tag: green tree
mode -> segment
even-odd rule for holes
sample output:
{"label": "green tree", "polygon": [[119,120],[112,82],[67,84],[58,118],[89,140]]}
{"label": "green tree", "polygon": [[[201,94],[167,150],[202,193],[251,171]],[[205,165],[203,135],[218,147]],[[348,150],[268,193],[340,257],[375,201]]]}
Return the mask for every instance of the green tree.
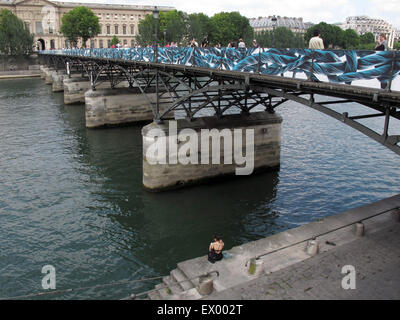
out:
{"label": "green tree", "polygon": [[66,37],[71,44],[76,46],[79,38],[81,38],[83,47],[86,47],[87,40],[95,36],[100,33],[99,19],[89,8],[82,6],[73,9],[67,13],[62,17],[62,24],[60,30]]}
{"label": "green tree", "polygon": [[396,50],[400,50],[400,42],[396,41],[395,43],[394,41],[394,45],[393,49]]}
{"label": "green tree", "polygon": [[[159,15],[158,28],[157,32],[158,34],[158,41],[160,45],[165,45],[164,40],[164,30],[165,32],[165,42],[172,42],[181,43],[185,37],[187,33],[187,15],[183,12],[175,10],[171,11],[165,12],[160,11]],[[138,27],[139,33],[136,39],[140,45],[145,46],[155,43],[155,21],[153,15],[149,14],[145,16],[145,18],[140,21]]]}
{"label": "green tree", "polygon": [[222,12],[216,14],[212,16],[210,20],[212,29],[210,36],[210,42],[213,44],[219,43],[223,46],[227,46],[228,42],[233,41],[237,42],[241,37],[249,47],[254,35],[253,29],[250,25],[248,18],[243,16],[238,12]]}
{"label": "green tree", "polygon": [[210,36],[211,34],[212,28],[210,18],[206,15],[202,13],[197,13],[193,14],[188,15],[188,40],[190,40],[194,38],[200,41],[206,36]]}
{"label": "green tree", "polygon": [[147,45],[155,43],[155,21],[152,15],[148,14],[145,18],[140,21],[138,27],[138,34],[136,38],[136,41],[142,46],[147,46]]}
{"label": "green tree", "polygon": [[254,37],[259,45],[259,46],[264,48],[268,48],[272,47],[272,32],[264,30],[263,31],[255,33]]}
{"label": "green tree", "polygon": [[351,29],[348,29],[344,31],[343,36],[342,48],[345,49],[355,49],[359,47],[360,41],[359,34],[358,36],[357,32]]}
{"label": "green tree", "polygon": [[111,47],[113,45],[117,45],[120,41],[117,36],[114,35],[110,42]]}
{"label": "green tree", "polygon": [[28,54],[32,51],[33,41],[33,35],[29,31],[26,25],[15,15],[10,11],[6,9],[2,9],[0,12],[0,53],[7,55],[23,55]]}
{"label": "green tree", "polygon": [[[182,43],[187,34],[187,14],[181,11],[174,10],[172,11],[164,12],[160,12],[159,37],[160,43],[164,45],[169,42]],[[164,30],[165,32],[165,43],[164,40]]]}
{"label": "green tree", "polygon": [[360,36],[360,44],[375,44],[375,37],[373,33],[369,32]]}

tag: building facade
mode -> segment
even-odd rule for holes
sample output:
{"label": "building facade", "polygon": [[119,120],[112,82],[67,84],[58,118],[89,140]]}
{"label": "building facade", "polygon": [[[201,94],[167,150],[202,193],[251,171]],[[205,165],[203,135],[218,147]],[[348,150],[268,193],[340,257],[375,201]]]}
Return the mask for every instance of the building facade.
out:
{"label": "building facade", "polygon": [[254,32],[271,31],[275,27],[285,27],[291,30],[292,32],[297,33],[304,35],[308,28],[312,26],[313,24],[309,22],[303,22],[303,18],[292,18],[286,17],[276,16],[276,23],[273,22],[271,15],[267,17],[263,17],[253,18],[249,19],[250,25],[254,30]]}
{"label": "building facade", "polygon": [[[59,31],[63,15],[78,6],[84,6],[92,10],[95,15],[99,18],[101,33],[92,39],[86,45],[95,48],[106,48],[110,46],[110,42],[114,35],[118,37],[122,45],[133,47],[135,44],[135,37],[138,33],[138,25],[140,20],[144,18],[147,14],[152,14],[154,6],[86,3],[63,2],[43,0],[0,0],[0,9],[7,9],[17,15],[28,27],[30,32],[34,34],[35,47],[40,50],[45,49],[58,49],[70,47],[67,40]],[[174,7],[158,7],[160,11],[168,11],[176,9]]]}
{"label": "building facade", "polygon": [[395,30],[392,25],[385,21],[386,20],[380,19],[370,18],[366,16],[354,16],[346,18],[346,22],[341,25],[342,29],[346,30],[347,29],[352,29],[356,31],[360,35],[370,32],[374,34],[376,42],[378,39],[380,34],[385,34],[387,38],[388,47],[393,48],[394,41],[395,37]]}

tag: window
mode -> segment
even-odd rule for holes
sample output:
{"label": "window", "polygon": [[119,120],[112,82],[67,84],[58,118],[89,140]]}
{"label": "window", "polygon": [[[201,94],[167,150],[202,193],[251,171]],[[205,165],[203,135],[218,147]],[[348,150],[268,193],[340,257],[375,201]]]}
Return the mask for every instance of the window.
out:
{"label": "window", "polygon": [[42,22],[41,21],[39,22],[35,22],[35,24],[36,34],[42,34],[43,32],[42,26]]}
{"label": "window", "polygon": [[102,19],[102,15],[103,14],[99,13],[97,15],[99,19]]}
{"label": "window", "polygon": [[50,25],[49,28],[49,34],[53,34],[53,29]]}
{"label": "window", "polygon": [[99,48],[103,48],[103,40],[99,40]]}
{"label": "window", "polygon": [[126,35],[126,25],[123,25],[123,34]]}
{"label": "window", "polygon": [[134,20],[134,16],[132,15],[130,15],[130,20]]}
{"label": "window", "polygon": [[122,16],[123,21],[124,20],[126,19],[126,15],[124,13]]}
{"label": "window", "polygon": [[115,25],[115,34],[118,34],[118,25]]}
{"label": "window", "polygon": [[130,34],[134,35],[134,25],[130,25]]}
{"label": "window", "polygon": [[135,46],[135,41],[133,40],[131,40],[131,48],[134,48]]}
{"label": "window", "polygon": [[108,38],[107,43],[108,48],[112,47],[111,46],[111,40],[109,39]]}
{"label": "window", "polygon": [[102,34],[103,32],[102,26],[100,23],[99,26],[100,30],[99,34]]}
{"label": "window", "polygon": [[110,19],[110,14],[108,12],[106,15],[106,19]]}
{"label": "window", "polygon": [[110,32],[110,27],[111,26],[107,25],[107,33],[109,36]]}
{"label": "window", "polygon": [[95,48],[95,42],[96,41],[92,40],[90,42],[90,48]]}
{"label": "window", "polygon": [[114,17],[114,19],[118,19],[118,14],[115,14]]}
{"label": "window", "polygon": [[127,45],[127,40],[125,38],[123,41],[124,46],[125,45]]}

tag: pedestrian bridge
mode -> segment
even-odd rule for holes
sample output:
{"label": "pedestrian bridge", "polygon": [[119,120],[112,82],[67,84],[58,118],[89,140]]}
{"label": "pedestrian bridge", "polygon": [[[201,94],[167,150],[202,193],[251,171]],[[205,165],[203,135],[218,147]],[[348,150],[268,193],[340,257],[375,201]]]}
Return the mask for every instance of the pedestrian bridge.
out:
{"label": "pedestrian bridge", "polygon": [[[272,115],[278,107],[288,100],[297,102],[328,115],[359,131],[400,155],[400,133],[391,132],[391,125],[400,118],[400,52],[393,51],[320,50],[298,49],[282,49],[190,48],[135,48],[133,49],[78,49],[41,51],[40,56],[43,63],[56,70],[65,70],[68,76],[79,74],[90,82],[91,89],[96,90],[100,84],[108,83],[110,88],[115,88],[122,82],[127,82],[129,87],[142,94],[152,111],[154,121],[160,123],[172,113],[192,120],[205,113],[219,119],[233,112],[247,115],[261,107]],[[369,125],[368,118],[381,118],[381,128]],[[364,107],[365,112],[356,114],[354,110],[355,103]],[[334,110],[339,105],[342,112]]]}

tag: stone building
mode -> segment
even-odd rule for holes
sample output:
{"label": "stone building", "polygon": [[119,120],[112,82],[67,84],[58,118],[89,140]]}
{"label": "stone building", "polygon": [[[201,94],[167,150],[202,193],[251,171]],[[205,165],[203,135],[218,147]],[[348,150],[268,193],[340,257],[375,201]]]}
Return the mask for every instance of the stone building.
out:
{"label": "stone building", "polygon": [[[68,47],[68,43],[65,37],[59,32],[62,16],[75,7],[80,6],[85,6],[92,10],[96,16],[98,16],[101,29],[101,33],[92,39],[90,45],[94,48],[108,48],[111,40],[114,35],[119,38],[122,44],[130,47],[135,44],[135,37],[138,33],[138,22],[148,14],[152,14],[154,6],[111,4],[85,3],[65,2],[42,0],[0,0],[0,9],[4,8],[8,9],[18,16],[29,28],[30,32],[34,34],[34,41],[38,49],[58,49]],[[160,6],[158,10],[163,11],[175,10],[171,7]]]}
{"label": "stone building", "polygon": [[389,23],[382,19],[371,18],[366,16],[353,16],[351,17],[347,17],[345,22],[341,26],[344,30],[348,29],[352,29],[356,31],[360,35],[370,32],[374,34],[376,40],[378,40],[380,34],[385,34],[387,38],[388,47],[393,48],[394,41],[395,37],[395,29]]}
{"label": "stone building", "polygon": [[[303,22],[303,18],[295,18],[276,16],[276,20],[275,27],[285,27],[291,30],[292,32],[297,33],[304,35],[308,28],[314,24],[307,22]],[[272,20],[272,15],[267,17],[263,17],[253,18],[249,19],[250,25],[254,30],[255,32],[270,31],[274,29],[274,24]]]}

